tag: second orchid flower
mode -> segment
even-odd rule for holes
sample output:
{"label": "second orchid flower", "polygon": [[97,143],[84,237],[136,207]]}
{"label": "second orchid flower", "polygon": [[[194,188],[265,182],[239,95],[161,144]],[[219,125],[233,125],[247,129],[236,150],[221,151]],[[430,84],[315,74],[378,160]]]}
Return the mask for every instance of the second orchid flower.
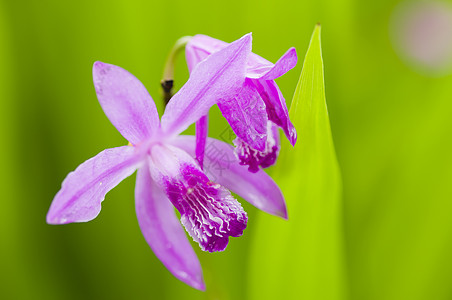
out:
{"label": "second orchid flower", "polygon": [[[247,165],[250,172],[257,172],[260,168],[267,168],[275,163],[279,152],[279,134],[277,128],[282,128],[291,145],[295,145],[297,137],[296,131],[289,118],[287,106],[280,90],[274,80],[287,72],[297,64],[297,56],[295,48],[291,48],[274,64],[253,53],[248,57],[246,72],[246,77],[238,93],[232,97],[218,99],[218,105],[222,114],[227,120],[237,137],[234,141],[236,154],[242,165]],[[202,61],[212,54],[226,47],[228,43],[203,35],[196,35],[186,44],[186,60],[190,72]],[[207,118],[201,118],[197,123],[197,138],[201,148],[207,136]],[[204,149],[197,148],[198,161],[202,164]]]}

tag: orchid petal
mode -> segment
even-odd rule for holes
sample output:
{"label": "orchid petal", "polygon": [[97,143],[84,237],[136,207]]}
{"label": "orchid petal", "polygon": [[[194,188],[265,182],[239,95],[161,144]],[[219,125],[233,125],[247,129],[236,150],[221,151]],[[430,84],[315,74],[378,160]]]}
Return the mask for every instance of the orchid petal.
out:
{"label": "orchid petal", "polygon": [[203,163],[205,147],[207,137],[208,133],[208,115],[206,115],[202,117],[196,122],[196,158],[202,170],[203,167]]}
{"label": "orchid petal", "polygon": [[[270,176],[261,170],[255,173],[249,172],[247,166],[240,165],[234,153],[234,148],[230,145],[215,139],[208,138],[205,154],[204,170],[210,179],[229,189],[240,196],[248,202],[263,211],[287,219],[287,212],[285,202],[282,193],[277,185]],[[194,136],[181,136],[173,141],[173,145],[183,149],[191,155],[195,155]]]}
{"label": "orchid petal", "polygon": [[137,153],[133,147],[124,146],[105,150],[94,157],[84,162],[73,172],[69,173],[65,180],[63,181],[61,190],[57,193],[52,203],[47,216],[47,223],[52,224],[63,224],[75,222],[86,222],[92,220],[100,213],[101,207],[101,203],[104,199],[106,194],[123,180],[132,174],[139,166],[142,160],[142,156]]}
{"label": "orchid petal", "polygon": [[276,83],[272,80],[264,80],[252,79],[253,82],[261,97],[265,103],[268,116],[268,119],[274,123],[282,128],[286,136],[289,140],[294,147],[297,139],[297,134],[295,128],[290,120],[288,111],[286,103],[284,98]]}
{"label": "orchid petal", "polygon": [[[211,37],[206,35],[198,34],[191,39],[186,46],[186,59],[189,71],[191,72],[198,63],[205,59],[210,55],[228,46],[229,44],[225,42]],[[267,60],[253,53],[251,53],[248,59],[247,64],[247,73],[249,69],[254,70],[256,69],[269,70],[272,68],[273,64]]]}
{"label": "orchid petal", "polygon": [[186,129],[191,124],[195,122],[201,117],[207,114],[211,106],[224,98],[229,98],[237,93],[242,84],[245,77],[245,65],[249,54],[251,50],[251,34],[248,34],[205,59],[194,68],[188,81],[172,98],[167,106],[161,122],[163,130],[168,134],[178,134]]}
{"label": "orchid petal", "polygon": [[[281,76],[287,72],[295,66],[297,62],[297,56],[295,48],[291,48],[274,64],[256,54],[252,53],[249,57],[247,64],[246,77],[255,79],[272,80]],[[225,42],[205,35],[195,35],[188,43],[186,46],[186,59],[189,71],[191,71],[200,62],[205,59],[211,54],[216,52],[222,49],[229,44]]]}
{"label": "orchid petal", "polygon": [[262,151],[265,149],[265,143],[267,136],[267,115],[265,103],[264,103],[252,82],[248,79],[246,79],[240,91],[235,97],[222,99],[224,100],[218,103],[218,106],[223,115],[227,120],[235,134],[253,148]]}
{"label": "orchid petal", "polygon": [[228,43],[202,34],[199,34],[192,37],[185,47],[186,60],[190,73],[194,69],[196,65],[206,58],[211,54],[220,50],[228,46]]}
{"label": "orchid petal", "polygon": [[141,230],[147,242],[155,254],[170,272],[177,278],[189,285],[200,290],[205,290],[201,266],[197,257],[189,242],[185,233],[175,213],[172,205],[165,193],[155,184],[150,175],[148,168],[144,167],[138,170],[137,174],[135,191],[136,207],[136,213]]}
{"label": "orchid petal", "polygon": [[125,138],[134,145],[152,136],[159,129],[159,118],[157,110],[151,97],[141,82],[129,72],[117,66],[112,65],[100,62],[95,62],[93,69],[93,76],[94,84],[98,99],[105,113],[111,122],[123,136]]}
{"label": "orchid petal", "polygon": [[269,68],[268,65],[258,66],[259,67],[254,69],[250,68],[247,68],[247,78],[251,78],[263,80],[273,80],[283,75],[296,66],[297,62],[297,56],[295,48],[290,48],[274,65]]}

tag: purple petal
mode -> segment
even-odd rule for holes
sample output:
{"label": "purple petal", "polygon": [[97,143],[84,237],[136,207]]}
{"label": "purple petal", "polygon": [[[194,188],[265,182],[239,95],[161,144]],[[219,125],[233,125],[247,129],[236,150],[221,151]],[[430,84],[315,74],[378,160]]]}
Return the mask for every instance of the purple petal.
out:
{"label": "purple petal", "polygon": [[100,213],[101,207],[101,203],[104,199],[106,194],[124,179],[131,175],[139,166],[142,162],[142,155],[138,154],[133,147],[124,146],[105,150],[96,156],[84,162],[73,172],[69,173],[65,180],[63,181],[61,190],[57,194],[54,199],[47,215],[47,223],[52,224],[63,224],[75,222],[84,222],[92,220]]}
{"label": "purple petal", "polygon": [[[277,184],[273,181],[271,177],[261,170],[255,173],[249,172],[247,167],[240,165],[234,153],[234,148],[230,145],[208,137],[205,154],[204,169],[210,180],[217,182],[237,194],[256,207],[270,214],[278,216],[287,219],[287,212],[284,198]],[[191,155],[195,155],[195,137],[191,136],[181,136],[173,141],[174,145],[183,149]]]}
{"label": "purple petal", "polygon": [[152,136],[159,128],[159,117],[154,103],[151,97],[141,82],[135,77],[127,71],[117,66],[112,65],[100,62],[95,62],[93,69],[93,76],[94,84],[98,99],[105,113],[111,122],[123,136],[130,142],[135,145],[144,140]]}
{"label": "purple petal", "polygon": [[[205,59],[210,55],[228,46],[229,44],[223,41],[204,35],[199,34],[194,36],[188,43],[185,49],[187,65],[190,72],[193,70],[196,65]],[[268,71],[272,68],[273,64],[267,60],[253,53],[251,53],[247,61],[247,70],[260,70],[261,72],[264,70]]]}
{"label": "purple petal", "polygon": [[225,98],[217,104],[222,114],[227,120],[236,135],[251,147],[261,151],[265,150],[265,145],[267,129],[267,117],[266,106],[252,82],[248,79],[246,79],[239,93],[235,97]]}
{"label": "purple petal", "polygon": [[207,137],[208,133],[208,115],[201,117],[196,123],[196,158],[202,170],[203,167],[203,163],[205,147]]}
{"label": "purple petal", "polygon": [[207,114],[211,106],[223,98],[229,98],[237,93],[242,84],[245,77],[245,65],[248,56],[251,50],[251,34],[247,34],[239,40],[232,43],[228,46],[212,55],[197,65],[192,72],[190,77],[186,84],[174,95],[168,104],[162,119],[162,128],[168,134],[177,134],[185,130],[191,124],[195,122],[201,117]]}
{"label": "purple petal", "polygon": [[273,80],[266,80],[252,79],[254,84],[261,97],[265,103],[268,116],[268,119],[273,122],[277,125],[281,127],[292,145],[295,145],[297,138],[297,134],[295,129],[289,118],[289,115],[285,100],[281,92],[276,84]]}
{"label": "purple petal", "polygon": [[218,184],[210,181],[208,177],[202,172],[192,157],[182,150],[172,146],[157,146],[151,148],[150,169],[152,177],[167,194],[169,199],[180,213],[182,223],[194,241],[198,242],[202,250],[211,252],[222,251],[226,248],[230,236],[235,237],[241,236],[247,224],[247,216],[240,204],[225,188]]}
{"label": "purple petal", "polygon": [[249,68],[247,70],[247,77],[252,78],[264,80],[273,80],[283,75],[296,66],[297,62],[297,56],[295,48],[291,48],[270,68],[267,66],[261,66],[257,68],[253,69]]}
{"label": "purple petal", "polygon": [[169,271],[176,277],[187,284],[199,290],[205,290],[205,285],[203,279],[201,266],[197,257],[189,242],[183,229],[174,211],[174,208],[166,195],[155,183],[151,178],[149,171],[147,166],[139,169],[137,175],[135,191],[136,207],[137,218],[142,232],[147,242],[155,254],[162,262]]}
{"label": "purple petal", "polygon": [[206,58],[211,54],[220,50],[228,46],[228,43],[222,41],[205,35],[198,34],[194,36],[187,44],[185,48],[186,59],[189,71],[190,73],[196,65]]}
{"label": "purple petal", "polygon": [[[272,80],[283,75],[284,74],[295,66],[297,62],[297,57],[295,48],[291,48],[274,64],[256,54],[251,53],[247,62],[246,77],[255,79],[260,78],[264,80]],[[195,35],[185,47],[187,65],[190,72],[200,62],[205,59],[211,54],[216,52],[222,49],[228,45],[228,43],[222,41],[205,35]]]}

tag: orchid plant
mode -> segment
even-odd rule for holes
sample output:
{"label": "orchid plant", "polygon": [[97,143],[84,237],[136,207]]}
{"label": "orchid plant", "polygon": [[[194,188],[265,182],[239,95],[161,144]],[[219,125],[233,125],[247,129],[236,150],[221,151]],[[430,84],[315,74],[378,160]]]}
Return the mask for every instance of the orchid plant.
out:
{"label": "orchid plant", "polygon": [[[160,121],[154,102],[141,82],[131,74],[120,67],[100,62],[94,63],[93,78],[97,97],[107,117],[130,145],[105,150],[83,163],[63,181],[61,189],[56,195],[47,214],[47,223],[52,224],[65,224],[75,222],[87,222],[98,216],[106,193],[137,170],[135,193],[136,212],[139,225],[144,237],[156,255],[174,276],[196,289],[205,290],[200,263],[185,234],[181,224],[202,250],[211,252],[225,250],[229,237],[240,237],[247,225],[247,215],[238,201],[231,194],[229,189],[262,211],[287,219],[287,213],[284,199],[278,185],[261,169],[250,171],[234,153],[234,147],[221,141],[209,138],[209,144],[214,145],[217,151],[203,151],[204,164],[217,167],[203,168],[197,159],[197,153],[207,138],[203,136],[204,142],[192,136],[179,135],[189,126],[207,114],[212,105],[219,103],[219,99],[234,99],[243,89],[249,79],[249,64],[253,61],[251,53],[251,33],[204,58],[190,68],[191,72],[189,80],[170,100]],[[180,223],[173,207],[179,211],[181,218]],[[273,79],[274,75],[262,75]],[[246,141],[253,141],[250,135]],[[241,106],[234,106],[239,111]]]}

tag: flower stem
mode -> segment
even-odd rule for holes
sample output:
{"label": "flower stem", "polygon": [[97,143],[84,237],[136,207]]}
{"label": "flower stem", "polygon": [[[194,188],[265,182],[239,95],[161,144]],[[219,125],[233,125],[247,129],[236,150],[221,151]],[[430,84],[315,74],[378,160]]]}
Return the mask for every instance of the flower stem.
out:
{"label": "flower stem", "polygon": [[163,74],[163,78],[161,84],[163,91],[163,97],[165,106],[167,105],[173,95],[172,91],[174,80],[174,72],[176,59],[180,51],[184,49],[186,45],[192,37],[190,36],[184,36],[177,40],[170,52],[165,63]]}

